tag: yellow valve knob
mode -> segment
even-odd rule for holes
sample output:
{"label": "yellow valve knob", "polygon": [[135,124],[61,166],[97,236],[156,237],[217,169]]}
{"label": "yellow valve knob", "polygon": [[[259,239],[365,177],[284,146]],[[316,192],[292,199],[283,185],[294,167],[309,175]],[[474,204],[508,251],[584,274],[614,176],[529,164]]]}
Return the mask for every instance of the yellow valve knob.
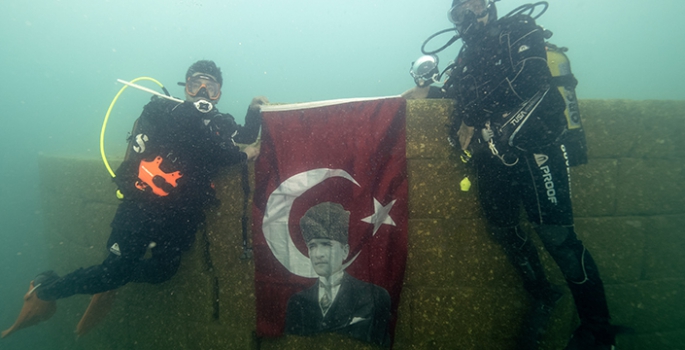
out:
{"label": "yellow valve knob", "polygon": [[465,177],[460,183],[461,191],[462,191],[466,192],[470,190],[471,184],[470,179],[469,181],[468,177]]}

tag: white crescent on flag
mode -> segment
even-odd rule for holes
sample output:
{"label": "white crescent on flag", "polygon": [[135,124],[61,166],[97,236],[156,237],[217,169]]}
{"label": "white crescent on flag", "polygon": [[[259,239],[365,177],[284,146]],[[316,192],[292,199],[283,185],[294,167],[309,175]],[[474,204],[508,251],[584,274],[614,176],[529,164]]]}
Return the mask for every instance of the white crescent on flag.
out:
{"label": "white crescent on flag", "polygon": [[[263,219],[262,230],[270,250],[281,264],[291,272],[296,275],[308,278],[317,278],[318,276],[312,266],[309,258],[303,254],[295,245],[291,237],[288,224],[293,202],[306,191],[327,179],[335,177],[342,177],[361,187],[359,183],[346,171],[339,169],[318,168],[297,174],[287,179],[272,192],[268,199]],[[344,265],[343,269],[353,262],[354,257]]]}

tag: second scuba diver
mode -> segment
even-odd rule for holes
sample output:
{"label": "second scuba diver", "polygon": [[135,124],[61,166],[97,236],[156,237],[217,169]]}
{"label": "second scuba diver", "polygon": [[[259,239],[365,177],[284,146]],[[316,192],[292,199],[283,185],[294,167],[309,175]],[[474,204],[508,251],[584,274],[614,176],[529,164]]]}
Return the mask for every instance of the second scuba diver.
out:
{"label": "second scuba diver", "polygon": [[[454,0],[448,14],[464,44],[442,88],[416,81],[418,86],[402,94],[407,98],[454,98],[455,102],[450,139],[452,144],[464,152],[467,162],[470,156],[477,172],[479,199],[491,234],[503,248],[509,260],[522,278],[524,286],[531,298],[531,308],[518,341],[518,349],[538,349],[538,343],[548,324],[552,310],[562,296],[561,292],[548,281],[535,246],[520,225],[521,204],[540,239],[561,270],[573,297],[581,323],[565,349],[614,349],[616,327],[610,325],[610,317],[602,281],[597,267],[589,252],[575,234],[570,189],[569,153],[574,150],[565,144],[566,124],[564,99],[552,82],[545,49],[545,32],[525,10],[517,11],[498,20],[494,3],[483,0]],[[429,60],[419,63],[431,68]]]}

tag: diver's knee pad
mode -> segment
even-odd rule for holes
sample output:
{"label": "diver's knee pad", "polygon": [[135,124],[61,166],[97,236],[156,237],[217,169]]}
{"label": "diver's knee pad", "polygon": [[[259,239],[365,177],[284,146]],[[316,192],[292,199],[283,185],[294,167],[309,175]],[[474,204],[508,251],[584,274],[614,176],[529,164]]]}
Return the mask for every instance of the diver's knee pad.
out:
{"label": "diver's knee pad", "polygon": [[575,232],[573,226],[549,225],[541,225],[535,224],[534,228],[536,232],[545,246],[548,247],[559,246],[565,243],[569,236],[576,238]]}
{"label": "diver's knee pad", "polygon": [[568,282],[579,284],[586,282],[588,278],[587,270],[589,266],[594,268],[594,262],[585,248],[583,244],[576,236],[573,226],[536,225],[535,228],[545,247],[557,264]]}
{"label": "diver's knee pad", "polygon": [[550,292],[552,287],[547,278],[542,264],[535,246],[528,236],[527,232],[518,226],[512,227],[490,227],[491,231],[501,245],[508,258],[521,278],[525,289],[534,299],[539,300],[544,299]]}
{"label": "diver's knee pad", "polygon": [[518,226],[504,227],[493,226],[489,226],[488,228],[495,241],[505,247],[505,249],[513,248],[515,249],[519,249],[525,245],[529,240],[528,234],[522,229]]}

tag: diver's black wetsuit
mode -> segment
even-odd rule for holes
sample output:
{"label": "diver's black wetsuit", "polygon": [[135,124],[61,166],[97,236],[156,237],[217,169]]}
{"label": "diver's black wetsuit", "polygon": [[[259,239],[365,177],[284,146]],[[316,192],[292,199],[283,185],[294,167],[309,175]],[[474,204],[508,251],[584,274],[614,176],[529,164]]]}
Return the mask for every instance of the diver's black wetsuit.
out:
{"label": "diver's black wetsuit", "polygon": [[[552,295],[551,286],[546,277],[535,248],[519,224],[522,205],[545,246],[564,274],[575,301],[582,324],[592,328],[608,326],[609,314],[602,282],[595,263],[575,233],[570,194],[569,150],[562,138],[565,128],[565,102],[556,88],[549,88],[551,75],[547,65],[543,30],[528,16],[518,15],[489,24],[483,29],[464,38],[465,45],[456,61],[456,65],[442,90],[432,87],[428,98],[444,96],[456,99],[451,136],[454,140],[462,120],[466,125],[475,127],[474,138],[471,142],[474,164],[477,170],[480,201],[490,229],[496,241],[502,245],[512,263],[523,278],[525,288],[535,300],[544,300]],[[495,132],[490,144],[484,129],[496,129],[524,105],[532,106],[538,102],[537,106],[509,145],[509,134]]]}
{"label": "diver's black wetsuit", "polygon": [[[36,290],[38,297],[44,300],[54,300],[77,294],[94,294],[117,288],[129,282],[161,283],[175,274],[180,264],[182,252],[188,250],[194,241],[197,228],[204,220],[204,210],[209,202],[216,201],[211,184],[212,177],[222,167],[245,161],[247,156],[233,142],[252,143],[256,138],[260,123],[258,111],[248,112],[245,127],[237,126],[232,116],[214,110],[209,113],[201,113],[189,102],[179,103],[155,97],[145,107],[132,135],[130,155],[118,168],[115,180],[124,197],[111,224],[112,231],[106,247],[111,251],[102,264],[75,271]],[[147,172],[156,175],[146,183],[142,180]],[[152,257],[147,259],[142,258],[150,246]],[[164,180],[164,175],[176,173]]]}

